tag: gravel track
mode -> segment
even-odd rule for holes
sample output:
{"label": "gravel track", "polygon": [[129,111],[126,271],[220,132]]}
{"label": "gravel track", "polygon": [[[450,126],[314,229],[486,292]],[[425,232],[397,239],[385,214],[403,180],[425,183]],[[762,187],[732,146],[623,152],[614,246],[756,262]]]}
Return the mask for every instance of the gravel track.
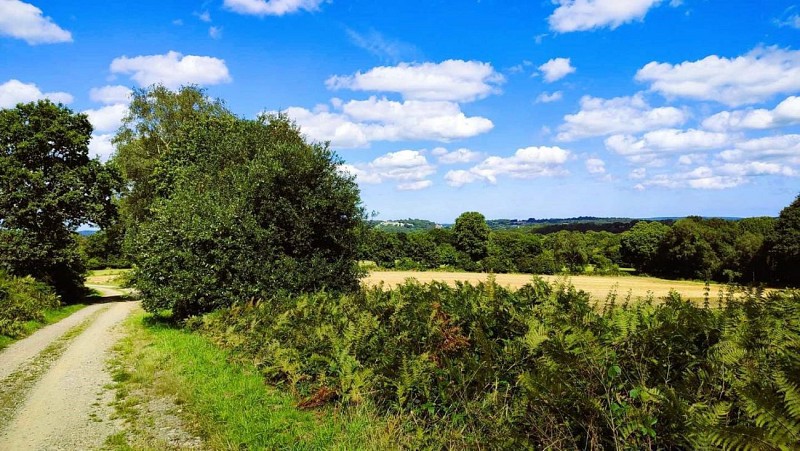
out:
{"label": "gravel track", "polygon": [[[90,305],[56,324],[46,327],[10,346],[0,354],[0,389],[11,385],[5,379],[25,371],[26,367],[44,364],[50,366],[25,393],[15,395],[25,399],[6,400],[6,404],[20,405],[7,425],[0,424],[0,450],[76,450],[95,449],[102,446],[108,436],[122,430],[124,426],[111,418],[114,411],[109,405],[115,394],[106,388],[112,381],[107,366],[111,348],[123,334],[116,326],[138,307],[138,302],[127,301]],[[55,356],[47,356],[42,351],[75,328],[85,327]],[[104,291],[104,295],[120,296],[122,292],[115,290]],[[47,362],[47,358],[54,358],[53,362]]]}

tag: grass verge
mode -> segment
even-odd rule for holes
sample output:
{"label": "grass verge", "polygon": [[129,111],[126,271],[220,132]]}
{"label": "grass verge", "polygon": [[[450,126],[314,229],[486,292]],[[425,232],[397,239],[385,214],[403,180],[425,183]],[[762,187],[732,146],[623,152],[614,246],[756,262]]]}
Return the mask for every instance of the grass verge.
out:
{"label": "grass verge", "polygon": [[148,399],[163,398],[171,400],[182,425],[190,435],[202,437],[204,449],[395,449],[401,446],[401,423],[393,418],[379,418],[366,406],[345,409],[329,407],[312,410],[302,410],[296,407],[298,400],[293,396],[266,385],[254,366],[230,362],[228,354],[198,334],[172,327],[152,316],[141,313],[132,316],[127,322],[128,336],[117,346],[118,356],[112,367],[117,391],[116,411],[128,422],[131,432],[125,445],[118,437],[106,444],[115,449],[187,448],[186,443],[170,443],[169,439],[158,436],[163,427],[160,419],[146,414]]}
{"label": "grass verge", "polygon": [[11,337],[4,335],[0,335],[0,351],[12,343],[31,334],[37,330],[48,325],[53,324],[71,315],[86,306],[86,304],[74,304],[72,305],[66,305],[53,309],[46,309],[43,313],[44,317],[43,321],[27,321],[23,323],[24,335],[21,337]]}

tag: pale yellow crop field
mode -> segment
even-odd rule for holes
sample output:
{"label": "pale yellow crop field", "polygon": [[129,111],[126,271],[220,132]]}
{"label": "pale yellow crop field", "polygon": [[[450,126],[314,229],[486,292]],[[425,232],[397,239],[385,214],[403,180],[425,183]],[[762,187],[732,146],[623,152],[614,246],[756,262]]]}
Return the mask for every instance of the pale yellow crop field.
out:
{"label": "pale yellow crop field", "polygon": [[[678,292],[685,298],[701,300],[705,297],[704,284],[700,282],[668,280],[650,277],[628,276],[601,276],[578,275],[566,277],[577,289],[587,292],[595,299],[605,299],[609,292],[615,288],[619,299],[623,299],[630,291],[633,299],[646,297],[650,291],[655,298],[665,297],[672,289]],[[454,285],[458,281],[474,283],[485,281],[488,275],[484,273],[450,272],[386,271],[372,271],[362,281],[369,286],[375,286],[382,282],[389,287],[401,284],[408,278],[412,278],[422,282],[439,281]],[[495,274],[496,281],[499,285],[514,289],[518,288],[531,281],[533,276],[526,274]],[[712,300],[716,299],[721,287],[724,291],[724,286],[712,284],[709,293]],[[563,280],[565,276],[555,276],[541,275],[543,279],[549,282]]]}

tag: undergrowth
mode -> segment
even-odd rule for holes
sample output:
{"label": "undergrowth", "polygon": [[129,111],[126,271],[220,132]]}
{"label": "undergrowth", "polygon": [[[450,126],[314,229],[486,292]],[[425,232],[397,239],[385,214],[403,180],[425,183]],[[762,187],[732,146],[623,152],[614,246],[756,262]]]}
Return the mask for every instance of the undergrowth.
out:
{"label": "undergrowth", "polygon": [[400,419],[405,434],[415,438],[408,448],[589,449],[648,449],[665,448],[794,449],[800,439],[800,292],[727,294],[698,306],[673,293],[663,300],[630,301],[612,294],[600,305],[591,304],[589,296],[562,282],[552,286],[539,279],[513,292],[490,281],[477,285],[408,282],[394,289],[372,288],[347,296],[322,293],[245,302],[187,322],[241,361],[255,363],[262,378],[298,396],[302,407],[367,405]]}
{"label": "undergrowth", "polygon": [[231,363],[229,355],[202,336],[172,326],[161,317],[141,314],[128,320],[128,335],[117,348],[119,355],[114,364],[114,376],[117,399],[115,403],[118,414],[129,422],[129,437],[116,436],[109,447],[116,449],[180,449],[181,445],[165,441],[161,429],[168,427],[163,418],[150,418],[142,413],[147,399],[166,398],[178,406],[187,432],[203,439],[203,449],[396,449],[403,440],[397,432],[401,428],[390,418],[378,418],[368,406],[327,406],[314,410],[298,408],[295,396],[265,384],[263,379],[251,362]]}

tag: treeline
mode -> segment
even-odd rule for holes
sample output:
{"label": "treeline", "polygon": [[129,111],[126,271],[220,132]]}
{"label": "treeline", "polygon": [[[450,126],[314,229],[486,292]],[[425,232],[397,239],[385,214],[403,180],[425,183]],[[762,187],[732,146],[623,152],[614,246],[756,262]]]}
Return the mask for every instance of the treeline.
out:
{"label": "treeline", "polygon": [[696,279],[749,284],[767,283],[798,286],[800,282],[800,196],[783,210],[778,218],[763,217],[731,220],[688,217],[671,223],[639,221],[621,233],[561,230],[552,232],[545,228],[522,228],[510,230],[491,230],[481,214],[474,212],[463,213],[451,229],[436,229],[411,233],[394,233],[374,228],[365,229],[359,255],[362,260],[372,261],[384,268],[407,269],[424,269],[445,268],[502,273],[515,272],[539,274],[570,273],[615,273],[626,267],[635,268],[639,273],[669,278]]}

